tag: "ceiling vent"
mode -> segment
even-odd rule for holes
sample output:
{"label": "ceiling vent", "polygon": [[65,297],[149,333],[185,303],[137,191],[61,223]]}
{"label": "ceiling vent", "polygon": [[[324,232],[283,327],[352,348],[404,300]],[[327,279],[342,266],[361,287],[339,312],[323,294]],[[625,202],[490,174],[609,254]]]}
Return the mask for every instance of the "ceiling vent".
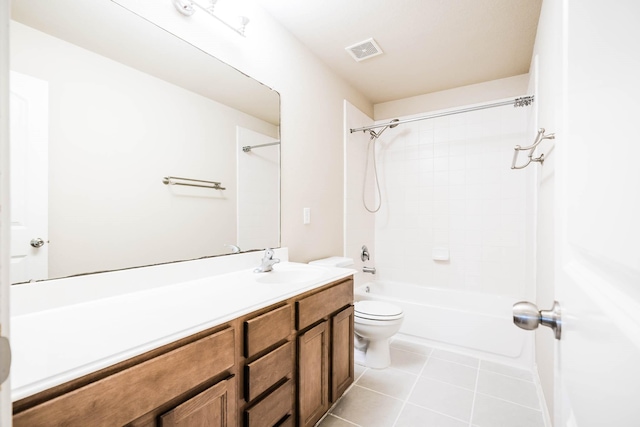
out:
{"label": "ceiling vent", "polygon": [[373,38],[371,38],[366,40],[345,48],[352,56],[355,60],[359,62],[372,57],[379,55],[383,53],[382,51]]}

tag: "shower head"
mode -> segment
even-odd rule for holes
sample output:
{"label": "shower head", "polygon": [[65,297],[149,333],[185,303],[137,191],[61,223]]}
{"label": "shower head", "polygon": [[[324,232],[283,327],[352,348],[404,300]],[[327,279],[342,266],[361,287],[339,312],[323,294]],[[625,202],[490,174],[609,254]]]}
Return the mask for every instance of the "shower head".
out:
{"label": "shower head", "polygon": [[[372,138],[376,138],[376,139],[381,136],[384,131],[388,128],[393,128],[397,127],[399,123],[394,123],[396,124],[390,124],[384,127],[378,132],[372,131],[374,130],[369,130],[369,132]],[[399,119],[394,119],[389,123],[399,122]]]}

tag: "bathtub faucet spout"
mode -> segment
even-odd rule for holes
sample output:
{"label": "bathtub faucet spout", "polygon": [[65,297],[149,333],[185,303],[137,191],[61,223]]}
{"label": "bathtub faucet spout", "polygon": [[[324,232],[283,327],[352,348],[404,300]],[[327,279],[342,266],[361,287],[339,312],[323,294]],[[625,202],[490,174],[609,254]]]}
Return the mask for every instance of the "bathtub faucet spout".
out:
{"label": "bathtub faucet spout", "polygon": [[363,272],[366,273],[376,274],[376,270],[375,267],[370,267],[364,266],[363,268]]}

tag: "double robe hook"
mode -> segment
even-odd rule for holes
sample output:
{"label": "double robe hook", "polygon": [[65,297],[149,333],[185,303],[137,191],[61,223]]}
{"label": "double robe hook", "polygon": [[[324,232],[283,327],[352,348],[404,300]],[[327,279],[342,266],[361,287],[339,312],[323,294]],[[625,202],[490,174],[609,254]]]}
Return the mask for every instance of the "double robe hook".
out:
{"label": "double robe hook", "polygon": [[[514,149],[515,150],[512,162],[511,169],[522,169],[529,165],[532,162],[538,162],[542,164],[544,160],[544,154],[541,154],[539,157],[533,158],[533,154],[536,148],[543,140],[548,139],[555,139],[555,134],[551,134],[545,135],[545,129],[541,127],[538,131],[536,138],[533,144],[527,147],[523,147],[516,145]],[[518,155],[520,151],[528,151],[529,151],[528,160],[524,165],[516,166]]]}

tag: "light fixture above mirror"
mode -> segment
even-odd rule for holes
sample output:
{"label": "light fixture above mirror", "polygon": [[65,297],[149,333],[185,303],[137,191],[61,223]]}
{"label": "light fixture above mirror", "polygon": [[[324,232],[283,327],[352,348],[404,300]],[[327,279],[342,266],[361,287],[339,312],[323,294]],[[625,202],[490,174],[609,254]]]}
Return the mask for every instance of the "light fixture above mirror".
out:
{"label": "light fixture above mirror", "polygon": [[229,15],[220,14],[216,6],[219,0],[197,0],[193,1],[189,0],[173,0],[173,4],[179,12],[186,16],[190,16],[194,14],[197,8],[212,16],[232,30],[244,37],[246,37],[245,32],[247,25],[250,21],[248,17],[241,15],[237,16],[237,25],[231,23],[232,19]]}

